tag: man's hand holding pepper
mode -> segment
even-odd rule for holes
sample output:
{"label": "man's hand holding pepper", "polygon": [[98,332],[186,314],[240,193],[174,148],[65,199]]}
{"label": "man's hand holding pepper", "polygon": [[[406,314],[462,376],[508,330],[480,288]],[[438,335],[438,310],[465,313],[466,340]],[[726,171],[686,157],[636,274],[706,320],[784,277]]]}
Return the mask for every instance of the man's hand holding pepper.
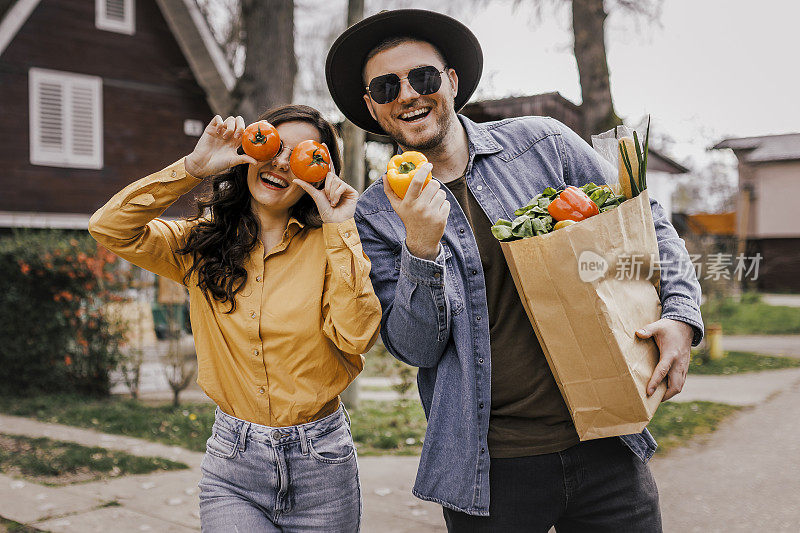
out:
{"label": "man's hand holding pepper", "polygon": [[424,186],[425,179],[432,170],[433,166],[428,162],[418,168],[408,188],[405,197],[401,199],[392,189],[384,176],[383,183],[385,193],[393,208],[400,218],[406,228],[406,245],[411,254],[422,259],[434,260],[438,254],[440,241],[444,232],[450,208],[450,204],[439,182],[434,179]]}

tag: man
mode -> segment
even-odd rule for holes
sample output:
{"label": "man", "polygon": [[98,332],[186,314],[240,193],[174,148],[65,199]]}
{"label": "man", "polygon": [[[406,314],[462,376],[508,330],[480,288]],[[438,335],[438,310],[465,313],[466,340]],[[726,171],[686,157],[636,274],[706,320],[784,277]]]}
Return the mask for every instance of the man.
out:
{"label": "man", "polygon": [[[477,87],[482,67],[482,51],[473,34],[457,20],[421,9],[381,12],[347,29],[332,46],[326,62],[327,84],[336,103],[349,120],[372,133],[387,134],[404,150],[421,150],[431,163],[419,169],[403,200],[382,179],[368,188],[358,202],[356,218],[364,249],[372,261],[372,281],[383,308],[382,337],[388,350],[397,358],[418,368],[418,386],[428,425],[414,491],[415,496],[442,504],[449,531],[546,531],[554,524],[559,531],[661,531],[657,489],[646,463],[657,446],[649,433],[580,442],[560,393],[520,301],[498,243],[489,228],[499,218],[513,218],[512,211],[548,186],[558,187],[608,180],[608,167],[579,136],[552,118],[525,117],[478,125],[457,113]],[[691,344],[702,339],[698,281],[678,266],[689,259],[686,250],[658,203],[651,203],[662,262],[674,266],[661,271],[662,318],[636,333],[641,337],[654,337],[660,349],[660,362],[648,387],[651,393],[664,378],[668,383],[666,399],[678,393],[684,382]],[[423,188],[423,179],[432,168],[435,179]]]}

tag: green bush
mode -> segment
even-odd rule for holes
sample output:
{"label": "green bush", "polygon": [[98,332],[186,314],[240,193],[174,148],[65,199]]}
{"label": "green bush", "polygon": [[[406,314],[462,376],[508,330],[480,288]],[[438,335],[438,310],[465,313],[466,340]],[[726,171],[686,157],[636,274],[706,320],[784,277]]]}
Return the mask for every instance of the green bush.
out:
{"label": "green bush", "polygon": [[0,237],[0,391],[4,394],[32,394],[40,392],[75,392],[94,395],[107,395],[110,387],[109,373],[119,359],[119,344],[122,339],[122,328],[110,318],[105,306],[109,301],[121,300],[119,293],[121,286],[111,269],[117,258],[112,253],[96,244],[88,234],[53,230],[29,230]]}

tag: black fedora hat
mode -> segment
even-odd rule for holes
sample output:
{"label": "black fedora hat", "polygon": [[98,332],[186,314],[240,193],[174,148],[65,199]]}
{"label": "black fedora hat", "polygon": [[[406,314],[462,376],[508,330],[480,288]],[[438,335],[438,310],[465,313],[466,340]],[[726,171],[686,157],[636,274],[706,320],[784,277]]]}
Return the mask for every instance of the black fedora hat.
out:
{"label": "black fedora hat", "polygon": [[332,98],[344,115],[352,122],[363,129],[381,135],[386,133],[371,116],[364,102],[365,85],[362,79],[362,69],[368,52],[384,39],[394,36],[410,36],[430,43],[437,47],[445,57],[448,66],[456,71],[459,81],[458,93],[454,100],[455,109],[460,110],[476,89],[481,76],[483,64],[483,54],[478,40],[466,26],[451,17],[431,11],[415,9],[402,9],[382,12],[364,19],[345,30],[330,47],[326,62],[326,79]]}

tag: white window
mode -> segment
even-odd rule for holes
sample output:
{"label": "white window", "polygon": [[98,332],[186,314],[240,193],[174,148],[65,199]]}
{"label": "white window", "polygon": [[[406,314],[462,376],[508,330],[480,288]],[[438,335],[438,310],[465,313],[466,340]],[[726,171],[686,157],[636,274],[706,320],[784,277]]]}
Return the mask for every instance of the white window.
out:
{"label": "white window", "polygon": [[50,166],[99,169],[103,166],[102,96],[102,79],[97,77],[33,68],[29,71],[30,131],[30,159],[32,164]]}
{"label": "white window", "polygon": [[100,29],[131,35],[135,34],[135,25],[134,0],[95,0],[96,4],[96,27]]}

